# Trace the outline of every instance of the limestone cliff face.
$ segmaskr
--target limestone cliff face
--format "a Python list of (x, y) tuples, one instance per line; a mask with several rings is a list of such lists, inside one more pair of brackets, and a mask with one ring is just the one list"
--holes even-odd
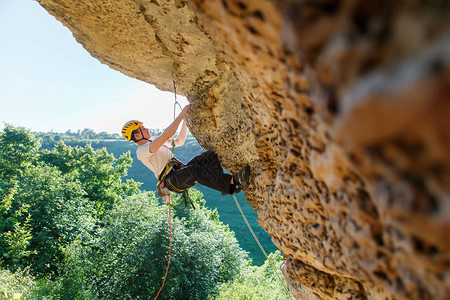
[(189, 118), (189, 128), (204, 148), (216, 150), (228, 170), (235, 171), (247, 163), (252, 165), (252, 184), (246, 192), (247, 199), (259, 215), (259, 223), (270, 235), (285, 257), (284, 273), (294, 294), (301, 298), (300, 285), (304, 286), (321, 298), (445, 299), (450, 297), (450, 59), (450, 1), (388, 1), (336, 0), (299, 1), (241, 0), (109, 0), (38, 0), (43, 7), (72, 31), (75, 37), (95, 58), (129, 76), (151, 83), (164, 90), (172, 90), (172, 80), (177, 81), (177, 91), (187, 96), (193, 106)]

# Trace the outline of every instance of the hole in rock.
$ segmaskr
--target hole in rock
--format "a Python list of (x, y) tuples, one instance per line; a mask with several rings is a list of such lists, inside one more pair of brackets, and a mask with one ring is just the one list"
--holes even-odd
[(240, 9), (242, 10), (246, 10), (247, 9), (247, 5), (246, 4), (242, 2), (238, 2), (237, 4)]
[(261, 21), (265, 21), (265, 17), (264, 15), (260, 10), (256, 10), (253, 14), (253, 16), (261, 20)]

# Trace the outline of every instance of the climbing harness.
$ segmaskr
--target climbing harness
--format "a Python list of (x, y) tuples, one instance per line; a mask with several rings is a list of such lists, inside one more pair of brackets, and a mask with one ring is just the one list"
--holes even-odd
[(176, 159), (177, 158), (173, 158), (169, 160), (169, 161), (166, 165), (161, 173), (158, 177), (159, 182), (157, 184), (157, 189), (158, 195), (162, 200), (163, 198), (163, 203), (167, 203), (168, 201), (168, 197), (170, 197), (170, 191), (168, 186), (169, 182), (165, 180), (166, 175), (168, 175), (176, 165), (182, 165), (182, 162)]
[(259, 240), (252, 229), (250, 224), (249, 223), (242, 210), (237, 199), (233, 193), (232, 195), (239, 210), (247, 226), (254, 238), (261, 250), (264, 255), (269, 262), (274, 272), (277, 276), (280, 282), (287, 293), (289, 295), (295, 299), (292, 294), (288, 287), (286, 287), (285, 283), (281, 278), (275, 267), (262, 246)]
[(162, 172), (158, 177), (159, 182), (157, 184), (157, 188), (158, 196), (163, 199), (163, 203), (167, 203), (170, 196), (170, 191), (182, 194), (186, 207), (188, 206), (188, 202), (190, 203), (193, 209), (195, 209), (195, 206), (190, 198), (188, 194), (188, 189), (180, 189), (173, 184), (170, 180), (170, 178), (166, 178), (172, 170), (178, 170), (185, 165), (180, 161), (174, 157), (174, 158), (170, 159), (166, 165)]

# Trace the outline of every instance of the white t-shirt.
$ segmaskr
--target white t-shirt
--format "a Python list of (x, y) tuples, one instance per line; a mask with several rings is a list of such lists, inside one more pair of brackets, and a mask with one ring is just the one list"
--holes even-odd
[(149, 150), (150, 142), (146, 143), (146, 144), (139, 146), (136, 152), (139, 160), (148, 168), (155, 174), (157, 179), (170, 159), (174, 157), (171, 151), (168, 147), (164, 145), (159, 148), (156, 152), (152, 153)]

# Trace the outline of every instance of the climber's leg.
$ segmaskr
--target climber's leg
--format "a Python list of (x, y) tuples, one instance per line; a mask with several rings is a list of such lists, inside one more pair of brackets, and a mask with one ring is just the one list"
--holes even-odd
[(176, 171), (169, 173), (166, 178), (169, 188), (172, 186), (172, 189), (176, 191), (176, 189), (183, 190), (187, 189), (193, 186), (196, 181), (203, 185), (219, 191), (224, 195), (230, 194), (234, 191), (234, 187), (230, 184), (232, 177), (231, 175), (223, 173), (222, 170), (218, 171), (217, 169), (205, 167), (204, 165), (192, 162), (190, 162), (184, 167)]
[(223, 174), (223, 169), (216, 153), (212, 151), (206, 151), (191, 159), (187, 164), (187, 165), (194, 164), (199, 164), (209, 168), (213, 169), (218, 172), (222, 172)]

